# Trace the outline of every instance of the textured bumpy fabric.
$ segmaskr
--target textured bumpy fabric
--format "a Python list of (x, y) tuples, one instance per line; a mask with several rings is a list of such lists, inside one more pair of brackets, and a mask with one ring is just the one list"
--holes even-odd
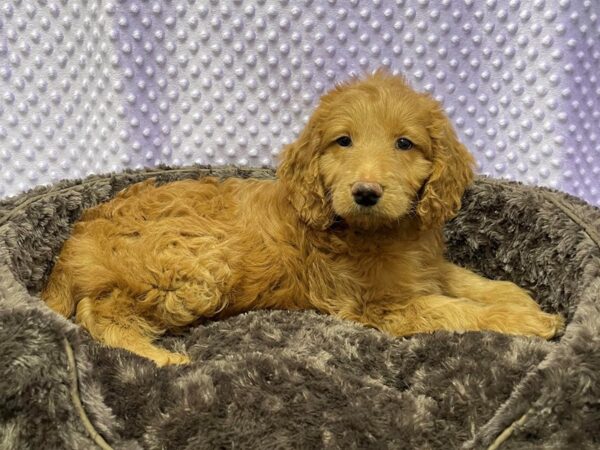
[(125, 449), (270, 448), (369, 448), (420, 449), (483, 448), (502, 441), (500, 448), (599, 448), (600, 436), (600, 211), (574, 198), (552, 191), (482, 178), (466, 193), (460, 215), (447, 226), (448, 258), (489, 277), (512, 280), (531, 290), (546, 310), (562, 312), (569, 320), (564, 336), (553, 341), (488, 333), (436, 333), (396, 339), (360, 325), (311, 312), (256, 311), (189, 329), (181, 335), (162, 337), (160, 345), (188, 352), (192, 359), (190, 366), (157, 368), (150, 362), (125, 351), (103, 347), (79, 327), (50, 311), (37, 297), (60, 248), (83, 209), (113, 197), (123, 187), (152, 176), (163, 182), (207, 175), (271, 178), (271, 170), (211, 169), (198, 167), (135, 172), (61, 183), (0, 202), (0, 448), (114, 448)]
[(89, 0), (1, 0), (0, 5), (0, 196), (17, 193), (35, 185), (84, 175), (159, 164), (272, 165), (279, 150), (298, 134), (320, 95), (341, 80), (382, 67), (404, 75), (417, 90), (425, 91), (442, 101), (463, 142), (476, 155), (482, 173), (559, 188), (600, 206), (600, 78), (600, 3), (596, 0)]

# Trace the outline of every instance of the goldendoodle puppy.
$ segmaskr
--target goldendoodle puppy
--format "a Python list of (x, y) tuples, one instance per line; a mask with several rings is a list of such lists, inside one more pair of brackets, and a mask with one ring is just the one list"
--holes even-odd
[(458, 211), (464, 189), (473, 179), (473, 158), (459, 141), (440, 105), (428, 96), (414, 92), (401, 78), (382, 72), (338, 86), (323, 97), (299, 139), (284, 149), (276, 180), (206, 179), (181, 181), (157, 187), (152, 180), (131, 186), (111, 201), (86, 211), (63, 248), (42, 296), (51, 308), (68, 317), (75, 312), (76, 320), (95, 338), (111, 346), (124, 348), (162, 365), (187, 362), (189, 357), (155, 346), (152, 341), (163, 332), (186, 326), (201, 318), (221, 318), (257, 308), (313, 309), (357, 322), (397, 336), (440, 330), (488, 330), (550, 338), (563, 326), (560, 316), (545, 313), (525, 291), (510, 282), (488, 280), (444, 260), (443, 224)]

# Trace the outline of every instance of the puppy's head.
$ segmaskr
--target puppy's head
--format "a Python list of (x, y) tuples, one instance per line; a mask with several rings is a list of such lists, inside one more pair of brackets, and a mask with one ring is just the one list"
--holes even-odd
[(473, 158), (459, 141), (440, 104), (428, 96), (414, 92), (401, 78), (382, 72), (378, 72), (366, 78), (340, 85), (324, 96), (298, 139), (284, 149), (277, 175), (287, 188), (290, 201), (303, 220), (311, 226), (321, 229), (328, 228), (337, 215), (352, 227), (370, 229), (392, 225), (407, 217), (417, 217), (423, 227), (439, 226), (455, 214), (460, 206), (463, 191), (473, 178)]

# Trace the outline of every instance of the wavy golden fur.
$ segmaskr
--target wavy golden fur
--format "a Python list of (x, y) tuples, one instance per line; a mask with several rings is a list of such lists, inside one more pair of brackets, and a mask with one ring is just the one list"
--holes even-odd
[(159, 365), (187, 362), (189, 357), (154, 346), (153, 340), (163, 332), (190, 325), (200, 318), (221, 318), (257, 308), (314, 309), (400, 336), (437, 330), (489, 330), (550, 338), (562, 327), (561, 317), (544, 313), (526, 292), (510, 282), (490, 281), (444, 260), (442, 225), (458, 211), (463, 191), (473, 179), (473, 158), (459, 142), (440, 105), (430, 97), (412, 91), (401, 78), (380, 72), (339, 86), (324, 96), (299, 138), (284, 149), (276, 180), (205, 179), (176, 182), (158, 187), (152, 180), (134, 185), (110, 201), (86, 211), (63, 248), (43, 295), (49, 306), (65, 316), (76, 315), (76, 319), (92, 336), (110, 346), (124, 348), (155, 361)]

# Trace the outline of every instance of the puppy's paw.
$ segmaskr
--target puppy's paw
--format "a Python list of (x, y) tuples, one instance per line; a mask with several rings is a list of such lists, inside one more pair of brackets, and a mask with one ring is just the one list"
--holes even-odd
[(190, 358), (186, 355), (180, 353), (170, 352), (165, 352), (165, 353), (152, 359), (158, 367), (162, 367), (170, 365), (185, 365), (191, 362)]
[(542, 313), (544, 317), (540, 321), (540, 332), (538, 335), (546, 339), (550, 339), (558, 335), (562, 335), (564, 331), (565, 325), (565, 320), (561, 315), (555, 314)]
[(537, 336), (548, 340), (562, 333), (564, 326), (564, 320), (560, 315), (543, 312), (536, 304), (534, 308), (528, 306), (524, 307), (515, 305), (496, 305), (487, 311), (482, 328), (510, 334), (528, 336)]
[(535, 313), (527, 315), (523, 314), (520, 321), (521, 330), (515, 330), (516, 334), (532, 335), (541, 337), (547, 340), (551, 339), (556, 336), (562, 334), (565, 324), (564, 320), (561, 315), (547, 313), (540, 311), (536, 311)]

